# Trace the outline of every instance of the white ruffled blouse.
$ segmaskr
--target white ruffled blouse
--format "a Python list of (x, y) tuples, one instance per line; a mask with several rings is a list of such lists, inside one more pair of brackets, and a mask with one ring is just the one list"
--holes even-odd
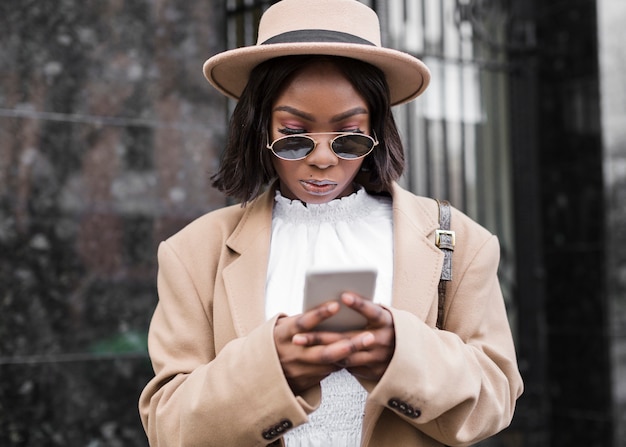
[[(391, 197), (371, 196), (362, 187), (354, 194), (322, 204), (304, 204), (297, 200), (288, 200), (277, 191), (273, 213), (271, 242), (266, 289), (266, 315), (268, 319), (277, 313), (298, 314), (302, 312), (304, 279), (306, 270), (311, 267), (371, 266), (378, 270), (374, 302), (391, 305), (393, 265), (393, 238)], [(330, 375), (321, 382), (322, 396), (320, 407), (309, 416), (309, 422), (293, 429), (284, 436), (288, 447), (359, 446), (364, 409), (367, 393), (355, 378), (344, 369)]]

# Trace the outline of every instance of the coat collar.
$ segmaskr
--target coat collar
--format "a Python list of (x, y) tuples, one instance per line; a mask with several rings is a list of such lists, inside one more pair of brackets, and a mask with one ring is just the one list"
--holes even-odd
[(442, 263), (443, 255), (434, 242), (434, 232), (438, 227), (438, 210), (436, 201), (416, 196), (395, 184), (392, 193), (393, 202), (394, 254), (393, 303), (394, 308), (408, 311), (425, 320), (430, 310), (433, 297), (437, 292)]
[[(433, 232), (438, 226), (436, 201), (418, 197), (395, 184), (391, 191), (393, 203), (394, 249), (393, 307), (411, 312), (425, 321), (431, 306), (432, 298), (436, 293), (441, 267), (442, 254), (434, 244)], [(244, 336), (265, 321), (265, 286), (270, 245), (272, 213), (276, 186), (272, 186), (256, 200), (246, 206), (241, 219), (233, 232), (226, 242), (227, 247), (234, 253), (234, 260), (224, 270), (224, 279), (234, 326), (238, 336)]]
[(235, 329), (237, 336), (241, 337), (246, 335), (265, 321), (265, 291), (271, 234), (272, 214), (275, 188), (272, 187), (253, 202), (246, 206), (241, 219), (233, 232), (226, 241), (226, 246), (233, 252), (234, 260), (223, 270), (223, 278)]

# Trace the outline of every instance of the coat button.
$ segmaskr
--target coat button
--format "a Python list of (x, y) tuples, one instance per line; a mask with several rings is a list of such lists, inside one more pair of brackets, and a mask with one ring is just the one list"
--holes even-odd
[(398, 400), (394, 399), (390, 399), (388, 402), (388, 405), (392, 408), (396, 409), (398, 408), (400, 404), (399, 404)]
[(421, 415), (421, 411), (418, 409), (413, 409), (413, 413), (411, 417), (414, 418), (419, 418)]
[(271, 440), (281, 435), (289, 429), (293, 427), (293, 423), (289, 420), (286, 419), (281, 421), (277, 424), (263, 431), (262, 434), (263, 439), (267, 440)]
[(393, 409), (413, 419), (417, 418), (421, 416), (421, 411), (412, 407), (412, 406), (405, 402), (395, 398), (393, 398), (388, 401), (388, 406)]

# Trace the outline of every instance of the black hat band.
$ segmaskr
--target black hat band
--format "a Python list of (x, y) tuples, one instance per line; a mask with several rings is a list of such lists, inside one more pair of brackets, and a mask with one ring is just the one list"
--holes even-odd
[(351, 34), (329, 30), (307, 29), (305, 30), (299, 30), (282, 33), (272, 37), (263, 42), (262, 45), (269, 44), (300, 43), (336, 43), (359, 44), (374, 46), (376, 45), (367, 40)]

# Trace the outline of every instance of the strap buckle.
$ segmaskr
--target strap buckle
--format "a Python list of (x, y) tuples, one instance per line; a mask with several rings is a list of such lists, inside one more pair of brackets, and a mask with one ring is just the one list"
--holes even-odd
[[(435, 243), (440, 249), (443, 245), (445, 249), (453, 249), (455, 245), (455, 231), (450, 230), (435, 229)], [(442, 236), (444, 236), (444, 240), (442, 243)], [(445, 238), (446, 236), (450, 239)]]

